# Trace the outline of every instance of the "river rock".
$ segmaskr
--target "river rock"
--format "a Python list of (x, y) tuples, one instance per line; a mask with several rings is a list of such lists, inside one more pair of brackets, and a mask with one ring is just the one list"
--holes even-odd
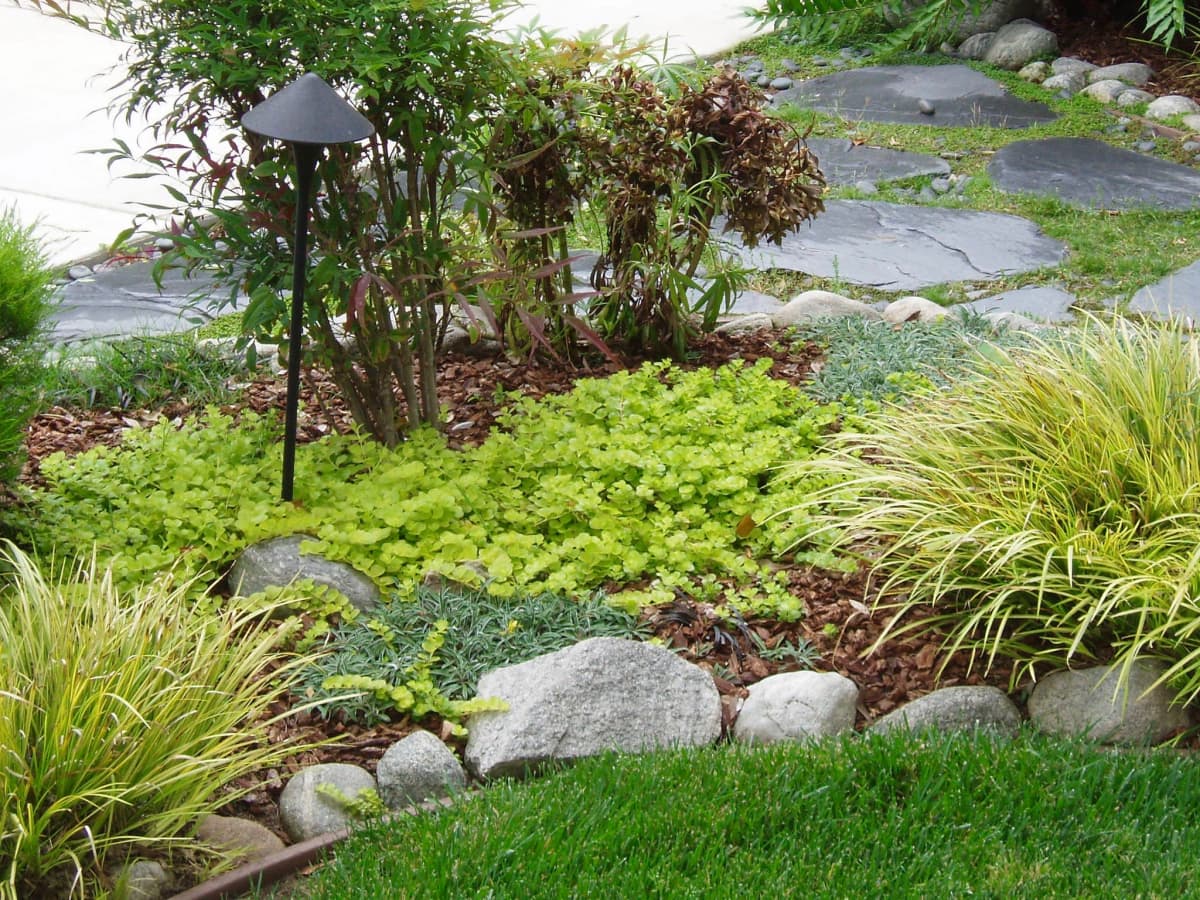
[(1171, 706), (1172, 694), (1165, 685), (1152, 686), (1166, 671), (1165, 666), (1158, 661), (1136, 660), (1130, 668), (1126, 685), (1118, 688), (1120, 667), (1105, 666), (1055, 672), (1038, 682), (1029, 698), (1028, 709), (1031, 723), (1039, 730), (1048, 734), (1067, 737), (1083, 737), (1109, 744), (1134, 744), (1157, 743), (1190, 723), (1185, 710)]
[(1043, 83), (1050, 75), (1050, 71), (1049, 64), (1042, 60), (1039, 60), (1029, 63), (1020, 69), (1017, 76), (1026, 81), (1033, 83)]
[(353, 819), (350, 811), (341, 803), (316, 789), (322, 785), (328, 785), (351, 800), (356, 799), (361, 791), (376, 788), (376, 780), (369, 772), (357, 766), (343, 763), (323, 763), (305, 768), (290, 779), (280, 795), (278, 805), (281, 825), (293, 842), (299, 842), (326, 833), (337, 831), (347, 827)]
[(1087, 78), (1090, 85), (1106, 80), (1116, 80), (1137, 87), (1142, 87), (1154, 77), (1154, 70), (1145, 64), (1139, 63), (1121, 63), (1108, 66), (1093, 68), (1087, 72)]
[(259, 822), (230, 816), (208, 815), (200, 822), (197, 832), (197, 839), (207, 845), (224, 852), (238, 865), (262, 859), (284, 849), (284, 843), (275, 833)]
[(953, 686), (942, 688), (908, 703), (877, 720), (870, 731), (883, 733), (899, 730), (918, 731), (930, 728), (944, 732), (985, 728), (1007, 735), (1015, 735), (1020, 725), (1020, 713), (1011, 699), (1000, 689), (989, 686)]
[(1055, 91), (1065, 91), (1073, 95), (1082, 90), (1086, 84), (1085, 75), (1079, 72), (1063, 72), (1063, 73), (1051, 75), (1042, 82), (1042, 86), (1048, 90)]
[(1083, 94), (1101, 103), (1114, 103), (1122, 92), (1128, 89), (1128, 85), (1121, 81), (1113, 79), (1107, 79), (1089, 83), (1083, 90)]
[(800, 741), (836, 735), (853, 729), (859, 690), (853, 681), (837, 673), (802, 671), (770, 676), (752, 685), (734, 726), (734, 735), (737, 740), (747, 743), (763, 744), (784, 741)]
[(946, 308), (926, 298), (918, 296), (906, 296), (890, 303), (882, 312), (883, 321), (896, 325), (914, 321), (925, 323), (931, 322), (945, 317), (947, 313)]
[(1145, 114), (1150, 118), (1158, 120), (1163, 120), (1177, 115), (1182, 116), (1200, 113), (1200, 106), (1195, 101), (1188, 97), (1179, 95), (1167, 95), (1158, 98), (1149, 103)]
[(1118, 107), (1125, 108), (1143, 103), (1151, 103), (1155, 99), (1153, 94), (1137, 88), (1130, 87), (1120, 93), (1117, 97), (1116, 103)]
[(1034, 23), (1026, 21), (1008, 23), (998, 30), (984, 57), (985, 62), (1010, 71), (1017, 71), (1036, 58), (1057, 51), (1057, 38), (1054, 33)]
[(271, 587), (283, 587), (299, 579), (309, 579), (315, 583), (329, 586), (344, 594), (353, 606), (364, 612), (371, 612), (381, 600), (379, 589), (369, 577), (348, 564), (329, 560), (319, 555), (302, 553), (303, 543), (315, 540), (307, 535), (290, 535), (271, 539), (247, 547), (232, 567), (228, 577), (230, 587), (237, 595), (248, 596)]
[(428, 731), (418, 730), (392, 745), (378, 762), (376, 776), (380, 798), (389, 809), (396, 811), (430, 799), (439, 799), (465, 790), (467, 783), (466, 774), (454, 753), (439, 739)]
[(1095, 64), (1084, 60), (1072, 57), (1059, 57), (1050, 64), (1051, 71), (1056, 75), (1065, 74), (1079, 74), (1085, 76), (1089, 72), (1097, 68)]
[(972, 60), (983, 60), (996, 37), (996, 33), (990, 31), (973, 34), (960, 44), (955, 54), (961, 58)]

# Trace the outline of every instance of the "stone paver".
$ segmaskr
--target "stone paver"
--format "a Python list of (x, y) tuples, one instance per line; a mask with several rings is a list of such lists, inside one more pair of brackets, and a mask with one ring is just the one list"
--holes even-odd
[(1074, 317), (1071, 310), (1078, 299), (1073, 295), (1055, 287), (1031, 286), (1010, 291), (962, 304), (957, 307), (972, 310), (982, 315), (990, 313), (1009, 313), (1051, 323), (1070, 322)]
[(884, 182), (924, 175), (942, 176), (950, 174), (950, 166), (944, 159), (924, 154), (855, 144), (847, 139), (809, 138), (806, 143), (818, 160), (819, 167), (829, 184), (851, 185), (861, 180)]
[(780, 247), (766, 243), (753, 250), (743, 248), (740, 252), (745, 263), (761, 268), (779, 268), (871, 286), (887, 291), (914, 292), (931, 285), (957, 281), (984, 281), (1062, 263), (1066, 250), (1065, 245), (1046, 236), (1035, 224), (1015, 216), (949, 208), (912, 206), (870, 201), (831, 201), (810, 226), (786, 237)]
[(988, 172), (997, 188), (1010, 192), (1055, 196), (1069, 203), (1093, 208), (1126, 209), (1141, 207), (1180, 210), (1200, 209), (1200, 172), (1192, 168), (1086, 138), (1050, 138), (1045, 140), (1018, 141), (1001, 148), (989, 163)]
[(1128, 306), (1129, 311), (1148, 314), (1157, 318), (1180, 316), (1200, 321), (1200, 260), (1142, 289), (1131, 298)]
[(862, 120), (891, 123), (970, 127), (983, 125), (1013, 129), (1056, 120), (1056, 114), (1045, 104), (1021, 100), (1006, 92), (999, 83), (964, 65), (926, 66), (903, 65), (868, 67), (836, 73), (801, 82), (775, 95), (772, 103), (777, 106), (789, 104), (837, 115), (852, 122)]

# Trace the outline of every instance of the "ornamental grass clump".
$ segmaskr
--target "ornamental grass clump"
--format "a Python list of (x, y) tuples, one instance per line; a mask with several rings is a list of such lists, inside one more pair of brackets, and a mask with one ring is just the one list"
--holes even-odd
[(186, 588), (161, 581), (137, 591), (119, 591), (110, 573), (81, 563), (71, 581), (47, 582), (33, 561), (8, 542), (0, 556), (0, 746), (0, 898), (90, 896), (113, 886), (105, 870), (147, 852), (157, 856), (189, 844), (199, 818), (254, 788), (251, 780), (234, 781), (276, 763), (295, 747), (266, 744), (267, 710), (285, 693), (303, 659), (282, 652), (276, 626), (237, 612), (200, 615), (184, 599)]
[(928, 395), (915, 405), (882, 413), (870, 433), (838, 436), (835, 456), (797, 464), (801, 473), (815, 466), (840, 482), (814, 493), (810, 502), (821, 509), (814, 534), (837, 534), (835, 545), (867, 547), (896, 612), (931, 602), (940, 614), (923, 624), (944, 629), (951, 645), (989, 663), (998, 653), (1018, 658), (1017, 676), (1040, 668), (1111, 658), (1126, 667), (1138, 656), (1160, 657), (1170, 664), (1166, 677), (1184, 703), (1200, 695), (1200, 344), (1177, 327), (1089, 321), (1087, 327), (982, 358), (977, 377), (959, 383), (951, 392)]

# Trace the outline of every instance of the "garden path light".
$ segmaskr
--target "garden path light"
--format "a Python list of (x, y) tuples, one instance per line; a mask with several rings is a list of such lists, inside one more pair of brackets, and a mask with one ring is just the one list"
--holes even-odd
[(296, 440), (301, 342), (303, 333), (305, 273), (307, 266), (307, 229), (310, 207), (311, 186), (317, 163), (325, 146), (360, 141), (373, 134), (374, 127), (316, 74), (307, 73), (246, 113), (241, 120), (243, 127), (252, 133), (291, 144), (297, 168), (294, 261), (282, 480), (282, 500), (292, 500)]

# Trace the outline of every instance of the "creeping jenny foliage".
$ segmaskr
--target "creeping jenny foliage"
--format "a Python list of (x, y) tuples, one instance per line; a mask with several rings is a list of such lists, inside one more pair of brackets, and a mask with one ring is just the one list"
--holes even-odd
[[(822, 405), (768, 375), (769, 361), (685, 373), (663, 362), (601, 380), (582, 380), (572, 393), (539, 401), (519, 400), (503, 414), (500, 428), (479, 448), (456, 453), (432, 430), (420, 431), (394, 450), (356, 436), (336, 436), (299, 448), (295, 505), (278, 501), (279, 425), (247, 416), (239, 426), (216, 411), (179, 429), (167, 423), (128, 433), (120, 449), (97, 448), (72, 460), (56, 455), (42, 464), (50, 486), (40, 494), (29, 538), (40, 548), (79, 555), (96, 550), (122, 583), (134, 584), (177, 564), (183, 575), (223, 569), (246, 544), (298, 531), (314, 537), (304, 548), (350, 563), (396, 594), (405, 597), (430, 569), (467, 584), (480, 582), (472, 561), (486, 566), (493, 595), (549, 591), (578, 597), (600, 587), (629, 587), (614, 598), (627, 609), (672, 598), (676, 586), (716, 597), (720, 578), (737, 582), (738, 591), (724, 596), (738, 605), (786, 617), (799, 615), (799, 605), (756, 561), (793, 543), (805, 523), (749, 528), (778, 510), (794, 507), (820, 474), (805, 482), (773, 479), (775, 466), (810, 455), (841, 411), (837, 404)], [(834, 559), (817, 547), (806, 558), (831, 565)]]

